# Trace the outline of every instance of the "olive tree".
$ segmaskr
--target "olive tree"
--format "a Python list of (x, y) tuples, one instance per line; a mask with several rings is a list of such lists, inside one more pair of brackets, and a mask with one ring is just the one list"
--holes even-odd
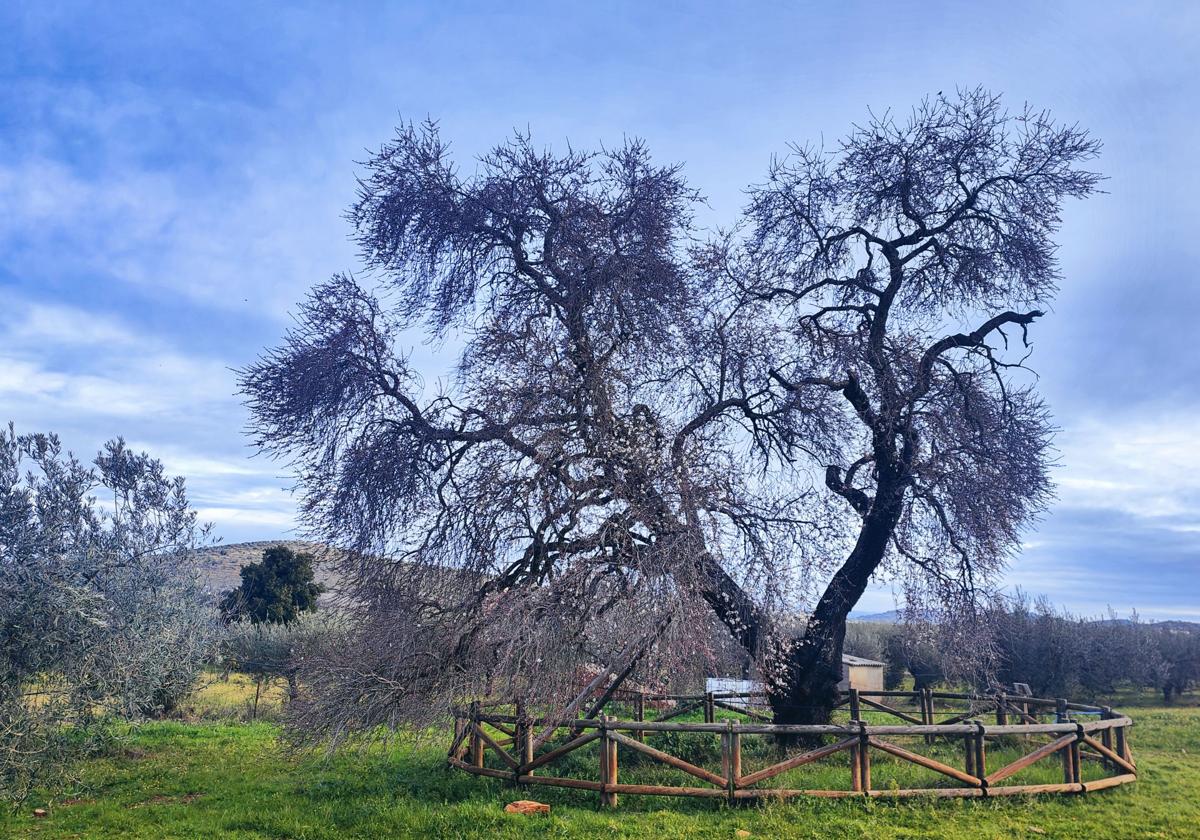
[(198, 577), (193, 550), (205, 538), (186, 497), (183, 479), (166, 477), (160, 462), (129, 450), (120, 439), (110, 442), (89, 466), (64, 451), (54, 435), (17, 435), (11, 425), (0, 436), (0, 627), (0, 790), (20, 798), (39, 777), (67, 768), (71, 757), (101, 734), (106, 717), (134, 718), (167, 712), (192, 685), (201, 663), (211, 655), (219, 624), (213, 600)]

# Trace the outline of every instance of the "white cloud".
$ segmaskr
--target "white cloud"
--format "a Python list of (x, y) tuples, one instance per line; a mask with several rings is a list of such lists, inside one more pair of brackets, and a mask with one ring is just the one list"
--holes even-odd
[(203, 522), (215, 522), (220, 526), (237, 528), (260, 527), (270, 529), (280, 535), (295, 528), (295, 518), (293, 513), (289, 511), (226, 507), (210, 507), (202, 506), (197, 509), (198, 518)]
[(4, 326), (7, 341), (22, 345), (42, 346), (47, 345), (130, 345), (145, 343), (134, 330), (115, 319), (69, 306), (23, 301), (11, 295), (0, 298), (0, 321)]
[(124, 162), (87, 177), (56, 161), (33, 157), (0, 166), (0, 246), (9, 273), (27, 276), (81, 275), (117, 280), (152, 294), (176, 293), (216, 310), (242, 310), (281, 319), (310, 286), (335, 272), (355, 267), (341, 214), (352, 195), (353, 181), (343, 173), (335, 175), (302, 160), (289, 160), (289, 151), (267, 148), (252, 161), (201, 177), (182, 168), (166, 173)]
[[(1073, 422), (1058, 438), (1062, 467), (1056, 476), (1061, 506), (1067, 507), (1118, 511), (1143, 520), (1167, 520), (1179, 517), (1194, 518), (1200, 498), (1200, 409), (1193, 413), (1180, 412), (1099, 419), (1091, 418)], [(1161, 522), (1162, 527), (1186, 528), (1188, 523)]]
[(219, 534), (267, 538), (293, 526), (294, 505), (279, 476), (279, 466), (269, 461), (252, 461), (240, 432), (241, 408), (234, 393), (234, 375), (221, 360), (184, 353), (164, 339), (140, 334), (115, 319), (98, 317), (77, 307), (33, 302), (9, 294), (4, 298), (0, 321), (0, 404), (6, 409), (2, 421), (14, 420), (19, 431), (60, 431), (66, 445), (83, 457), (97, 450), (104, 440), (123, 433), (131, 445), (162, 460), (169, 474), (183, 475), (202, 520), (215, 522)]

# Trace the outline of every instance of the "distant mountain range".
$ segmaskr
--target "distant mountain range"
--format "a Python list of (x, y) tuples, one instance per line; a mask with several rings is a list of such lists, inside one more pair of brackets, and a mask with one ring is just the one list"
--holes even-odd
[[(902, 617), (898, 611), (893, 610), (885, 612), (869, 613), (850, 612), (848, 621), (864, 623), (886, 623), (893, 624), (902, 622)], [(1178, 620), (1166, 620), (1162, 621), (1144, 621), (1148, 625), (1152, 625), (1159, 628), (1179, 631), (1194, 632), (1200, 631), (1200, 623)], [(1132, 624), (1131, 619), (1123, 618), (1106, 618), (1093, 620), (1098, 623)]]
[(869, 613), (851, 612), (847, 619), (851, 621), (866, 623), (898, 623), (901, 619), (899, 612), (895, 610), (885, 612)]

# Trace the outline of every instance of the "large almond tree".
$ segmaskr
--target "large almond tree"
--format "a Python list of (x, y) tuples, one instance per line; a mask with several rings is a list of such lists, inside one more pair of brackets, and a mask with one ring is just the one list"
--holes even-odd
[(750, 297), (770, 303), (791, 328), (792, 359), (769, 373), (780, 389), (812, 401), (817, 393), (837, 396), (821, 405), (837, 415), (811, 427), (833, 432), (797, 448), (844, 509), (847, 550), (808, 618), (806, 631), (779, 661), (773, 695), (778, 718), (803, 721), (823, 718), (834, 699), (847, 617), (873, 576), (890, 565), (908, 581), (910, 592), (932, 594), (945, 613), (970, 615), (981, 587), (996, 573), (1051, 494), (1046, 469), (1051, 425), (1025, 368), (1031, 327), (1056, 289), (1055, 241), (1063, 201), (1093, 193), (1100, 177), (1079, 167), (1098, 153), (1098, 143), (1077, 127), (1057, 125), (1044, 111), (1006, 112), (997, 96), (975, 90), (925, 101), (903, 122), (888, 115), (857, 128), (831, 153), (803, 146), (772, 167), (767, 182), (751, 191), (746, 287)]
[[(582, 666), (604, 663), (601, 683), (706, 652), (700, 628), (714, 615), (765, 667), (779, 720), (821, 720), (832, 704), (846, 616), (873, 575), (888, 563), (918, 570), (944, 600), (969, 595), (995, 569), (1045, 497), (1046, 412), (1009, 370), (1023, 360), (994, 349), (1009, 334), (1018, 348), (1054, 282), (1052, 234), (1061, 200), (1093, 190), (1097, 178), (1074, 167), (1096, 150), (1085, 134), (1034, 115), (1010, 117), (985, 93), (925, 104), (903, 127), (886, 118), (858, 131), (832, 156), (806, 149), (780, 163), (755, 191), (739, 235), (701, 237), (690, 222), (696, 197), (675, 167), (656, 167), (639, 142), (598, 154), (540, 151), (524, 136), (497, 147), (463, 177), (434, 126), (406, 126), (368, 162), (351, 218), (374, 288), (342, 275), (314, 289), (286, 342), (243, 373), (257, 444), (294, 464), (309, 530), (340, 547), (343, 609), (351, 619), (335, 650), (311, 654), (303, 677), (309, 689), (294, 708), (304, 732), (342, 733), (436, 713), (444, 699), (478, 691), (570, 704)], [(411, 344), (423, 335), (457, 362), (435, 382), (412, 363)], [(792, 619), (808, 593), (811, 616), (797, 639)], [(949, 325), (974, 316), (969, 330)]]

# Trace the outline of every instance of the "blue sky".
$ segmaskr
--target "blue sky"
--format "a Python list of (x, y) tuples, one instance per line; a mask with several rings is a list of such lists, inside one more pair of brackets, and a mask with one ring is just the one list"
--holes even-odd
[[(834, 140), (870, 108), (904, 110), (928, 93), (980, 84), (1088, 127), (1103, 140), (1107, 194), (1067, 208), (1060, 252), (1066, 281), (1050, 316), (1037, 325), (1034, 363), (1060, 428), (1059, 501), (1011, 567), (1007, 581), (1084, 613), (1135, 608), (1150, 618), (1200, 618), (1200, 353), (1196, 348), (1200, 119), (1200, 3), (810, 3), (366, 4), (112, 4), (6, 3), (0, 11), (0, 419), (13, 419), (21, 430), (56, 430), (80, 454), (121, 433), (188, 477), (195, 503), (228, 542), (286, 534), (294, 519), (286, 479), (277, 466), (249, 456), (233, 373), (284, 332), (290, 309), (313, 283), (357, 265), (342, 213), (353, 196), (355, 162), (386, 139), (399, 118), (436, 117), (464, 161), (520, 127), (546, 144), (592, 146), (634, 135), (645, 138), (659, 159), (677, 161), (710, 201), (704, 224), (732, 222), (751, 184), (789, 141)], [(880, 587), (860, 607), (889, 609), (891, 593)], [(435, 350), (417, 348), (432, 366), (440, 362)]]

